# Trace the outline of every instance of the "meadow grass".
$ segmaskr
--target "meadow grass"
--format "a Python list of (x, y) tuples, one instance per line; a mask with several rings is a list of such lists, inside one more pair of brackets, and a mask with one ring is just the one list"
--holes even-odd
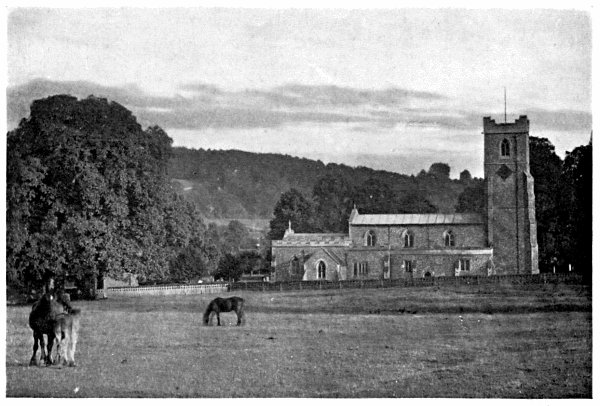
[(509, 286), (497, 285), (324, 291), (269, 292), (231, 292), (247, 299), (246, 325), (235, 327), (236, 318), (233, 312), (222, 316), (225, 326), (202, 327), (201, 317), (206, 305), (217, 295), (167, 296), (120, 298), (76, 303), (82, 310), (81, 328), (75, 368), (28, 367), (33, 341), (27, 322), (30, 307), (7, 307), (7, 397), (370, 397), (591, 398), (592, 364), (591, 287), (576, 285), (551, 285)]

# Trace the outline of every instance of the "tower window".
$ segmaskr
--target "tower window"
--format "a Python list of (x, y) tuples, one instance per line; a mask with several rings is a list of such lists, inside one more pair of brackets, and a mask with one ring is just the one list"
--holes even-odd
[(376, 237), (375, 233), (371, 230), (370, 230), (366, 233), (365, 238), (365, 242), (366, 246), (370, 246), (371, 247), (375, 246), (376, 242)]
[(510, 155), (510, 143), (507, 139), (503, 139), (501, 143), (501, 156), (504, 157), (509, 157)]
[(455, 245), (455, 237), (454, 233), (450, 230), (447, 230), (444, 234), (444, 245), (447, 247), (454, 247)]
[(404, 248), (412, 248), (414, 245), (414, 238), (413, 233), (407, 230), (403, 234), (403, 244)]
[(325, 262), (321, 261), (318, 264), (317, 268), (318, 272), (317, 277), (319, 279), (325, 279), (326, 277), (326, 266)]

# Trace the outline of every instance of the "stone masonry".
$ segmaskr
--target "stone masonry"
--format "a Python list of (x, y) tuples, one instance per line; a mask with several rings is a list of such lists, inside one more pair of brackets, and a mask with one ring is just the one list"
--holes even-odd
[(307, 280), (392, 279), (471, 275), (512, 274), (539, 274), (533, 179), (529, 171), (529, 120), (523, 115), (514, 123), (497, 123), (488, 117), (484, 117), (484, 174), (486, 182), (487, 208), (486, 217), (473, 213), (433, 214), (391, 214), (361, 215), (356, 206), (349, 217), (349, 234), (309, 234), (295, 233), (290, 225), (282, 240), (272, 241), (272, 263), (277, 281)]

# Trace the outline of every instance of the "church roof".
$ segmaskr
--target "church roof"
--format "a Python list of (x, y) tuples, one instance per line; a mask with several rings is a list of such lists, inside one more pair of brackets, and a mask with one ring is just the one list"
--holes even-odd
[(341, 265), (346, 267), (346, 263), (344, 259), (344, 254), (343, 250), (333, 248), (323, 247), (322, 246), (322, 250), (328, 254), (336, 263)]
[(346, 246), (350, 245), (351, 241), (348, 234), (330, 233), (293, 233), (289, 234), (286, 234), (282, 240), (272, 241), (273, 246), (313, 245), (318, 246), (326, 245), (333, 246)]
[(484, 224), (483, 218), (480, 214), (472, 213), (462, 213), (444, 214), (435, 213), (431, 214), (356, 214), (351, 220), (350, 225), (419, 225), (460, 224)]

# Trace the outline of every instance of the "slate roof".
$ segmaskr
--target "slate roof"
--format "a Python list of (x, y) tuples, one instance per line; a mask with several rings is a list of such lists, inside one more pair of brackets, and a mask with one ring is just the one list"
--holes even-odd
[(435, 213), (431, 214), (357, 214), (351, 221), (350, 225), (425, 225), (448, 224), (484, 224), (484, 220), (481, 215), (474, 213), (462, 213), (444, 214)]

